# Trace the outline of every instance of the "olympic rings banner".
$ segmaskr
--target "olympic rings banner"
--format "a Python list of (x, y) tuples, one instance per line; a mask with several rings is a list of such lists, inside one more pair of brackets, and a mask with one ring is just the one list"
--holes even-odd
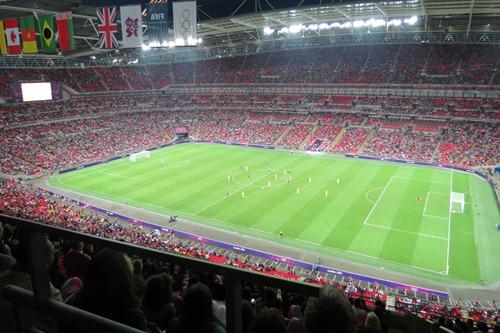
[(174, 38), (177, 45), (181, 45), (195, 46), (197, 43), (197, 20), (196, 1), (185, 1), (181, 2), (173, 2), (173, 18)]

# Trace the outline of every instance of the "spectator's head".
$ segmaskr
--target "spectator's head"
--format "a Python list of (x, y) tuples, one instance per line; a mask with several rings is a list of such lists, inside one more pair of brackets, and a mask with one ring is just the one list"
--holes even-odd
[(307, 304), (304, 317), (304, 324), (306, 333), (351, 333), (355, 332), (355, 319), (353, 310), (345, 294), (341, 289), (334, 287), (324, 287), (320, 292), (319, 297), (314, 297), (310, 298)]
[(138, 274), (138, 275), (142, 274), (143, 269), (143, 265), (142, 260), (138, 259), (134, 259), (136, 260), (133, 260), (133, 270), (134, 274)]
[(161, 310), (165, 306), (172, 302), (172, 279), (169, 275), (165, 273), (160, 274), (151, 276), (146, 280), (146, 286), (142, 301), (143, 309), (144, 307), (145, 312), (156, 312)]
[(376, 314), (372, 312), (369, 312), (366, 317), (364, 326), (366, 331), (371, 332), (380, 332), (381, 330), (381, 326), (380, 321)]
[(101, 301), (116, 304), (120, 306), (134, 308), (138, 306), (139, 302), (134, 290), (132, 275), (131, 269), (125, 257), (122, 253), (113, 250), (103, 249), (93, 256), (90, 262), (84, 278), (84, 285), (82, 295), (87, 302), (94, 303)]
[(206, 323), (213, 322), (214, 318), (212, 310), (212, 296), (209, 289), (205, 284), (197, 283), (188, 288), (183, 303), (181, 316), (181, 320), (185, 325), (192, 326), (197, 323), (201, 325)]
[(84, 245), (83, 242), (79, 241), (74, 241), (72, 245), (72, 250), (79, 252), (83, 252)]
[(250, 333), (286, 333), (286, 328), (284, 324), (283, 319), (278, 315), (277, 315), (276, 311), (272, 311), (268, 309), (263, 309), (257, 316), (251, 328)]
[(302, 314), (300, 306), (293, 304), (295, 305), (291, 305), (289, 311), (289, 318), (293, 318), (302, 319)]

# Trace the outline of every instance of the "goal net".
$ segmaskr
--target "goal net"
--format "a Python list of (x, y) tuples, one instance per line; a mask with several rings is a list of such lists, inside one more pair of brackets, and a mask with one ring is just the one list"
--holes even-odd
[(452, 213), (463, 213), (464, 211), (465, 204), (464, 193), (456, 192), (451, 192), (450, 199), (450, 209)]
[(150, 151), (141, 151), (141, 152), (130, 154), (130, 161), (134, 162), (138, 159), (143, 158), (150, 158)]

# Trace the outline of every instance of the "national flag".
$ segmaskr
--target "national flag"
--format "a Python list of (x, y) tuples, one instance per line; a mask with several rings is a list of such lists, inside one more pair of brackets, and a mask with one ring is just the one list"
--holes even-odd
[(176, 44), (181, 46), (186, 45), (195, 46), (197, 43), (197, 16), (196, 1), (183, 1), (181, 2), (173, 2), (173, 19), (174, 37)]
[(112, 49), (113, 48), (118, 48), (118, 42), (116, 36), (118, 30), (118, 26), (116, 22), (117, 16), (116, 7), (107, 7), (103, 8), (97, 8), (98, 27), (99, 37), (99, 47), (102, 48)]
[(20, 23), (22, 40), (23, 48), (23, 53), (37, 53), (38, 51), (36, 36), (35, 26), (33, 17), (29, 16), (31, 17), (26, 17), (20, 18)]
[(6, 36), (8, 53), (11, 54), (17, 54), (21, 53), (21, 48), (19, 32), (17, 19), (8, 19), (4, 21), (5, 35)]
[(142, 24), (141, 5), (131, 5), (129, 6), (121, 6), (120, 8), (121, 26), (123, 42), (123, 48), (140, 48), (143, 43)]
[(73, 26), (72, 13), (70, 12), (65, 12), (56, 14), (57, 36), (60, 51), (69, 51), (75, 49), (75, 43), (73, 30)]
[(5, 32), (4, 28), (3, 21), (0, 20), (0, 54), (7, 54), (7, 47), (5, 39)]
[(148, 21), (149, 43), (149, 47), (157, 47), (166, 46), (168, 39), (168, 3), (149, 3), (148, 6)]
[(38, 18), (39, 28), (41, 43), (41, 47), (42, 51), (49, 52), (56, 52), (57, 50), (54, 25), (53, 19), (53, 15), (39, 15)]

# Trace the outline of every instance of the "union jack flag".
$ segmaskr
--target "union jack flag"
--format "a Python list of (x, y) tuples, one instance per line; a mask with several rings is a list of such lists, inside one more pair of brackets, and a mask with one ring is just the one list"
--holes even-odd
[(97, 8), (98, 27), (99, 37), (99, 48), (104, 48), (109, 49), (118, 48), (118, 41), (115, 34), (117, 33), (118, 29), (118, 25), (116, 22), (117, 16), (117, 12), (116, 7), (106, 7), (104, 8)]

